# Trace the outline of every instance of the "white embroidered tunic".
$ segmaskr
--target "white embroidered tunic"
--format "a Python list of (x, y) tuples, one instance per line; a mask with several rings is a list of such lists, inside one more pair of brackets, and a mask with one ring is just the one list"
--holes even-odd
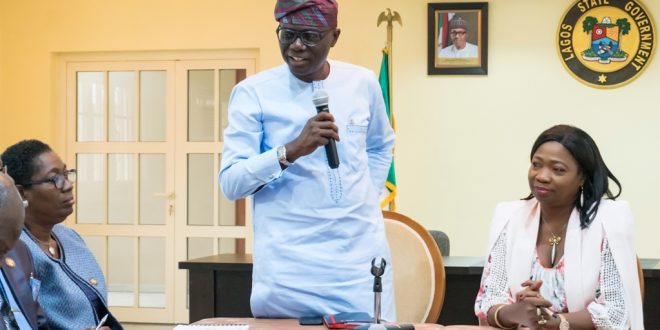
[[(229, 200), (251, 196), (254, 223), (253, 280), (251, 303), (253, 315), (257, 317), (293, 317), (342, 312), (373, 312), (373, 277), (370, 272), (372, 258), (382, 257), (391, 262), (378, 195), (384, 185), (391, 162), (394, 136), (387, 117), (381, 90), (373, 73), (356, 65), (330, 60), (330, 74), (325, 80), (308, 83), (294, 77), (285, 64), (247, 78), (234, 88), (229, 103), (229, 124), (224, 135), (224, 146), (219, 182)], [(311, 98), (316, 89), (323, 89), (329, 94), (329, 109), (339, 129), (340, 140), (336, 144), (341, 165), (336, 169), (330, 169), (324, 148), (320, 147), (310, 154), (300, 158), (283, 171), (276, 156), (276, 147), (290, 142), (299, 135), (307, 121), (317, 113)], [(383, 277), (382, 318), (388, 320), (395, 320), (391, 264)]]

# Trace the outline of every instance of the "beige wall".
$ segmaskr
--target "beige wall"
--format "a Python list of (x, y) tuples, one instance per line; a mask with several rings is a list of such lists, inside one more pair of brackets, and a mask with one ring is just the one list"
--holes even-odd
[[(582, 127), (596, 139), (608, 164), (624, 185), (623, 199), (630, 201), (637, 219), (637, 244), (640, 257), (660, 258), (655, 233), (660, 232), (660, 210), (656, 206), (660, 196), (653, 187), (660, 187), (660, 147), (660, 113), (656, 99), (660, 79), (659, 64), (653, 61), (641, 77), (627, 86), (611, 90), (598, 90), (577, 82), (562, 68), (555, 46), (555, 34), (559, 20), (572, 0), (493, 0), (489, 2), (489, 74), (485, 76), (426, 76), (427, 0), (340, 0), (341, 39), (330, 56), (377, 70), (386, 30), (375, 25), (378, 14), (389, 6), (401, 14), (405, 26), (396, 26), (394, 36), (394, 107), (398, 125), (396, 161), (399, 189), (398, 210), (418, 220), (429, 228), (442, 229), (450, 235), (453, 255), (482, 255), (493, 206), (499, 201), (517, 199), (527, 194), (526, 174), (529, 150), (534, 139), (542, 130), (556, 123), (569, 123)], [(36, 137), (52, 143), (60, 141), (63, 131), (55, 124), (56, 100), (55, 53), (84, 52), (248, 48), (260, 50), (259, 68), (264, 69), (281, 63), (274, 32), (276, 25), (272, 18), (273, 0), (246, 1), (242, 0), (114, 0), (73, 0), (51, 1), (25, 0), (21, 1), (0, 1), (0, 87), (0, 108), (3, 115), (0, 148), (23, 138)], [(651, 15), (660, 16), (660, 1), (645, 0)]]

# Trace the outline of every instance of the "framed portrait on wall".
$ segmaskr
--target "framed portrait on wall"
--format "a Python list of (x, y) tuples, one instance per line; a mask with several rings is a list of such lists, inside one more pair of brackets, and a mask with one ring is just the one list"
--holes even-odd
[(468, 3), (428, 3), (428, 75), (487, 75), (488, 21), (488, 2), (470, 2)]

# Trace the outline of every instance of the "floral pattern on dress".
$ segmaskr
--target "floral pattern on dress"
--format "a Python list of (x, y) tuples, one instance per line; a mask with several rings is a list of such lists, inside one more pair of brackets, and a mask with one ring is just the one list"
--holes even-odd
[[(593, 324), (597, 329), (608, 330), (630, 329), (630, 320), (625, 306), (623, 285), (606, 237), (604, 237), (601, 244), (601, 262), (598, 288), (594, 294), (594, 299), (586, 308), (590, 314)], [(508, 279), (505, 266), (507, 257), (506, 244), (506, 226), (500, 234), (485, 263), (480, 286), (475, 303), (475, 313), (482, 325), (488, 324), (487, 314), (491, 307), (500, 304), (511, 304), (516, 301), (511, 295), (507, 283)], [(553, 310), (565, 313), (569, 312), (566, 297), (564, 276), (565, 268), (564, 258), (553, 268), (545, 268), (539, 261), (538, 255), (534, 253), (531, 270), (531, 280), (544, 280), (540, 293), (553, 304)]]

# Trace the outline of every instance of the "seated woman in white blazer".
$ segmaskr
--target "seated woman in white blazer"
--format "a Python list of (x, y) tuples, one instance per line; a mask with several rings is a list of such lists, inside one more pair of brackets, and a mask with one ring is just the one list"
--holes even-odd
[[(593, 139), (580, 128), (559, 124), (543, 132), (533, 145), (528, 177), (531, 194), (523, 200), (499, 204), (495, 210), (488, 246), (488, 254), (474, 310), (481, 323), (505, 329), (525, 326), (535, 329), (643, 329), (642, 307), (633, 237), (633, 217), (627, 202), (613, 201), (621, 194), (621, 185), (605, 164)], [(608, 187), (609, 179), (618, 186), (618, 192), (615, 196)]]

